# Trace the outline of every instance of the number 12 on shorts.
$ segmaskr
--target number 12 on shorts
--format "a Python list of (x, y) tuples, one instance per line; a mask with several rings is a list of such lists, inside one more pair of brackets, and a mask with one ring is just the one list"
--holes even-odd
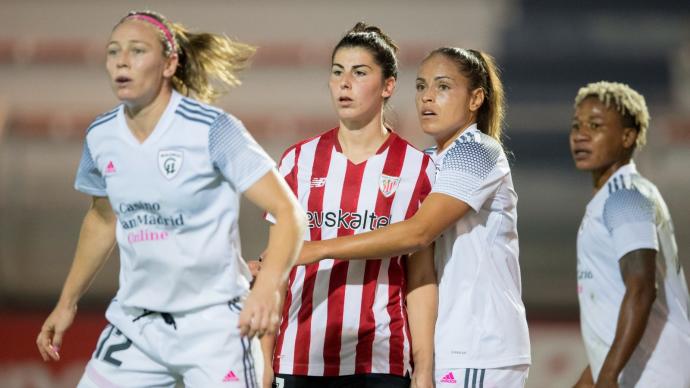
[(117, 329), (113, 325), (109, 324), (104, 331), (105, 334), (98, 344), (95, 352), (93, 356), (94, 359), (100, 359), (117, 367), (118, 367), (123, 363), (119, 359), (115, 357), (116, 353), (127, 349), (132, 346), (132, 341), (126, 337)]

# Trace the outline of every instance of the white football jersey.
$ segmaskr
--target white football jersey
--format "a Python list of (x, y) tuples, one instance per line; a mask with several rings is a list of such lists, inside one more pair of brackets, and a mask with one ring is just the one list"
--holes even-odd
[(478, 130), (473, 124), (450, 146), (438, 154), (433, 148), (430, 152), (438, 167), (436, 179), (431, 192), (446, 194), (467, 203), (472, 209), (456, 223), (445, 230), (436, 241), (435, 258), (439, 287), (439, 308), (435, 334), (436, 369), (469, 368), (494, 368), (530, 364), (530, 345), (524, 305), (521, 299), (521, 279), (518, 256), (517, 214), (516, 210), (517, 196), (513, 188), (509, 165), (501, 145), (494, 139)]
[[(690, 300), (684, 274), (679, 262), (672, 222), (667, 206), (656, 187), (637, 172), (635, 165), (631, 162), (616, 171), (590, 201), (580, 227), (577, 240), (577, 253), (578, 291), (582, 333), (593, 376), (596, 379), (615, 336), (620, 307), (626, 290), (618, 261), (626, 254), (639, 249), (652, 249), (658, 251), (656, 265), (657, 297), (653, 305), (644, 335), (622, 374), (638, 374), (642, 371), (664, 368), (680, 360), (685, 364), (690, 353)], [(688, 369), (686, 363), (684, 368), (676, 368), (677, 372)], [(668, 373), (664, 378), (667, 383), (671, 377)]]
[(181, 312), (225, 302), (248, 292), (250, 275), (241, 255), (238, 223), (240, 194), (275, 167), (274, 163), (254, 140), (239, 120), (220, 110), (173, 92), (167, 108), (149, 137), (140, 144), (127, 126), (123, 105), (98, 117), (88, 129), (75, 184), (76, 189), (90, 195), (108, 197), (117, 218), (116, 238), (120, 249), (121, 265), (117, 298), (123, 306), (166, 312)]

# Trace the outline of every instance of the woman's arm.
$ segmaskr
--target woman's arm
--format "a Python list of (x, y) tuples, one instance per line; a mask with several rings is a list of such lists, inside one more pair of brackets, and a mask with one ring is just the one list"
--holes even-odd
[(108, 258), (115, 242), (116, 217), (111, 207), (107, 197), (93, 197), (91, 205), (83, 220), (75, 254), (71, 268), (63, 287), (58, 303), (43, 325), (37, 339), (37, 346), (44, 360), (59, 360), (59, 350), (61, 346), (64, 333), (71, 325), (77, 310), (78, 302)]
[(437, 315), (438, 303), (438, 289), (434, 265), (434, 252), (433, 243), (425, 248), (413, 254), (407, 262), (407, 273), (408, 291), (406, 296), (408, 319), (410, 329), (412, 352), (414, 363), (414, 368), (412, 378), (412, 388), (434, 387), (434, 332)]
[(592, 375), (590, 366), (588, 365), (583, 371), (579, 379), (576, 383), (573, 388), (590, 388), (594, 387), (594, 383)]
[(327, 240), (309, 242), (304, 245), (298, 264), (307, 264), (331, 257), (348, 260), (388, 257), (415, 252), (429, 245), (447, 228), (463, 217), (471, 208), (467, 203), (445, 194), (431, 193), (423, 202), (418, 211), (410, 219), (392, 224), (386, 227), (369, 232), (356, 235)]
[(279, 321), (281, 300), (280, 290), (300, 250), (306, 227), (306, 216), (293, 194), (283, 179), (279, 176), (275, 170), (271, 170), (248, 189), (245, 194), (248, 199), (275, 218), (275, 223), (270, 229), (268, 245), (261, 265), (261, 269), (256, 279), (240, 316), (239, 325), (242, 334), (250, 336), (257, 334), (261, 336), (274, 333)]
[(651, 249), (639, 249), (631, 252), (622, 257), (619, 264), (626, 290), (620, 307), (615, 337), (610, 349), (605, 359), (596, 383), (595, 387), (617, 387), (618, 376), (626, 364), (639, 343), (644, 333), (653, 303), (656, 297), (655, 278), (655, 260), (657, 252)]

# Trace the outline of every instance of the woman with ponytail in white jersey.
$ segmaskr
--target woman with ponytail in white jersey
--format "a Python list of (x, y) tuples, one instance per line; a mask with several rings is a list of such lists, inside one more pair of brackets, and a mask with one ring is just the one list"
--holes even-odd
[[(380, 255), (369, 261), (351, 262), (335, 258), (308, 265), (295, 267), (290, 274), (285, 295), (286, 300), (279, 332), (274, 341), (265, 341), (266, 356), (274, 349), (272, 362), (276, 388), (335, 388), (344, 387), (395, 388), (418, 387), (432, 388), (433, 328), (436, 311), (436, 284), (434, 274), (432, 249), (421, 250), (412, 260), (400, 255)], [(308, 216), (309, 228), (304, 238), (312, 241), (361, 233), (409, 218), (430, 191), (434, 168), (430, 158), (396, 134), (385, 122), (382, 111), (394, 91), (398, 70), (395, 44), (377, 27), (359, 23), (341, 39), (332, 52), (329, 87), (339, 123), (337, 127), (288, 148), (280, 162), (280, 172), (294, 191)], [(266, 367), (265, 386), (272, 381), (270, 370)]]
[(304, 263), (331, 257), (346, 257), (360, 259), (413, 252), (423, 248), (435, 241), (435, 260), (439, 291), (439, 306), (435, 334), (435, 383), (441, 387), (524, 387), (531, 358), (525, 310), (522, 302), (516, 219), (516, 196), (507, 159), (500, 140), (503, 114), (503, 89), (493, 60), (489, 55), (473, 50), (443, 47), (432, 51), (420, 65), (416, 82), (416, 102), (422, 130), (434, 138), (437, 145), (429, 152), (437, 164), (436, 180), (429, 195), (410, 219), (371, 232), (349, 237), (305, 243), (299, 262)]
[[(106, 48), (106, 66), (114, 93), (122, 104), (97, 118), (88, 129), (75, 184), (76, 189), (93, 196), (91, 207), (84, 218), (73, 263), (56, 307), (43, 324), (36, 343), (44, 360), (59, 360), (63, 337), (76, 315), (78, 302), (117, 243), (121, 261), (119, 290), (105, 313), (108, 321), (78, 387), (173, 387), (179, 383), (193, 387), (258, 386), (250, 338), (275, 331), (279, 316), (279, 285), (285, 280), (300, 247), (306, 221), (297, 201), (262, 148), (255, 142), (239, 120), (217, 108), (205, 104), (225, 91), (218, 87), (239, 85), (236, 72), (245, 67), (255, 48), (215, 34), (189, 32), (186, 28), (150, 11), (130, 12), (115, 25)], [(262, 271), (249, 293), (249, 272), (241, 256), (238, 230), (239, 198), (241, 194), (276, 217)]]
[(577, 274), (581, 329), (589, 362), (575, 387), (661, 387), (690, 388), (690, 298), (684, 272), (679, 260), (671, 215), (658, 189), (638, 172), (633, 161), (633, 154), (645, 145), (650, 117), (644, 97), (626, 84), (603, 81), (589, 84), (580, 89), (575, 98), (575, 110), (570, 135), (570, 146), (576, 169), (591, 172), (594, 195), (587, 206), (577, 237)]

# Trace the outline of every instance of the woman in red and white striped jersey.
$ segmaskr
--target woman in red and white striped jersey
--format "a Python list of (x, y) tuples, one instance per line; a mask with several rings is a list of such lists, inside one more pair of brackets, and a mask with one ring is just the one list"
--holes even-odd
[[(264, 343), (264, 349), (274, 350), (272, 363), (277, 387), (409, 387), (411, 379), (419, 387), (432, 387), (433, 327), (435, 321), (437, 291), (434, 274), (432, 249), (428, 248), (417, 253), (418, 258), (408, 261), (406, 255), (384, 255), (368, 261), (352, 262), (336, 258), (293, 268), (287, 285), (282, 322), (274, 343)], [(304, 239), (311, 241), (358, 234), (410, 218), (431, 189), (434, 167), (429, 157), (396, 134), (385, 122), (383, 112), (387, 101), (395, 89), (397, 74), (396, 46), (379, 28), (359, 23), (342, 38), (333, 51), (329, 86), (339, 123), (337, 127), (287, 148), (280, 164), (280, 171), (308, 214), (309, 228)], [(265, 375), (264, 385), (271, 381), (271, 375)], [(416, 369), (412, 373), (412, 357)]]

